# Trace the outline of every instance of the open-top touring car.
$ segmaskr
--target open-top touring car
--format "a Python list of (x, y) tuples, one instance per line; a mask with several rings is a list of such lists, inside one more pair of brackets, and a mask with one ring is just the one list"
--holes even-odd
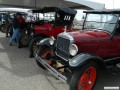
[(98, 69), (107, 70), (108, 70), (113, 73), (117, 73), (120, 72), (120, 10), (100, 10), (96, 11), (92, 10), (94, 11), (85, 11), (86, 15), (84, 22), (83, 28), (84, 29), (79, 31), (73, 32), (66, 32), (67, 29), (64, 30), (66, 31), (62, 33), (57, 36), (57, 39), (54, 39), (53, 37), (45, 39), (40, 42), (39, 41), (40, 48), (34, 53), (36, 60), (37, 64), (42, 68), (46, 69), (51, 72), (54, 76), (65, 82), (68, 82), (70, 85), (70, 90), (92, 90), (94, 86), (97, 79), (98, 73), (100, 70)]
[(38, 42), (43, 39), (46, 38), (51, 37), (49, 36), (54, 36), (56, 38), (58, 34), (64, 31), (63, 29), (65, 25), (66, 27), (67, 25), (67, 30), (70, 31), (71, 31), (72, 23), (77, 12), (78, 11), (65, 7), (46, 7), (40, 10), (33, 10), (33, 12), (38, 14), (39, 17), (40, 15), (43, 16), (43, 19), (38, 21), (39, 23), (39, 25), (33, 24), (34, 31), (33, 29), (34, 34), (32, 35), (32, 39), (29, 46), (30, 52), (30, 57), (33, 57), (33, 52), (38, 48), (37, 43)]

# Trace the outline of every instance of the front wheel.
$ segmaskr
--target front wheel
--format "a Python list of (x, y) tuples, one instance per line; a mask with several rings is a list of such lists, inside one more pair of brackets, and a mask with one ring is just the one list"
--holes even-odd
[(34, 57), (33, 54), (33, 52), (37, 50), (38, 48), (37, 43), (41, 41), (43, 38), (44, 37), (35, 37), (37, 38), (33, 38), (30, 43), (29, 45), (30, 57), (29, 55), (30, 58)]
[[(37, 51), (37, 55), (43, 59), (46, 60), (47, 63), (50, 64), (51, 64), (51, 60), (50, 60), (52, 56), (51, 51), (52, 53), (52, 49), (50, 47), (46, 46), (41, 46)], [(43, 69), (45, 69), (45, 68), (37, 59), (36, 61), (37, 65)]]
[(1, 32), (5, 33), (5, 24), (2, 24), (0, 28)]
[(28, 46), (30, 42), (31, 36), (29, 34), (23, 33), (20, 35), (19, 42), (19, 43), (21, 47), (24, 46)]
[(97, 64), (93, 62), (93, 63), (86, 64), (82, 67), (76, 70), (71, 79), (70, 86), (70, 90), (92, 90), (95, 84), (97, 77)]

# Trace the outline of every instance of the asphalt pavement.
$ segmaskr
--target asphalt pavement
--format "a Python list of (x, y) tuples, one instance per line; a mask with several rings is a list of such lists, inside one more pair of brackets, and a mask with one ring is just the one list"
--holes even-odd
[[(5, 34), (0, 32), (0, 90), (69, 90), (69, 85), (65, 84), (60, 81), (56, 79), (45, 71), (38, 67), (36, 63), (34, 58), (29, 58), (29, 50), (27, 46), (27, 48), (23, 48), (19, 49), (17, 48), (16, 44), (13, 46), (9, 46), (9, 37), (5, 37)], [(104, 88), (105, 87), (120, 87), (120, 74), (118, 74), (114, 75), (106, 71), (100, 73), (98, 77), (97, 82), (95, 86), (94, 90), (104, 90)], [(105, 89), (106, 90), (120, 90), (118, 89)]]

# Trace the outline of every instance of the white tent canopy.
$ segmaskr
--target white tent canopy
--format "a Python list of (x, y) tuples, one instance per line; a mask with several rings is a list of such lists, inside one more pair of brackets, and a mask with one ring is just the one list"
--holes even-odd
[(92, 2), (87, 0), (67, 0), (65, 1), (70, 1), (71, 2), (80, 4), (88, 7), (92, 9), (104, 9), (106, 7), (104, 6), (106, 5), (95, 2)]
[[(63, 6), (75, 8), (85, 9), (89, 10), (90, 9), (94, 9), (98, 8), (99, 9), (103, 8), (104, 5), (102, 4), (89, 1), (89, 2), (85, 0), (0, 0), (0, 6), (3, 7), (7, 7), (5, 6), (10, 7), (15, 7), (30, 8), (37, 8), (48, 7)], [(94, 6), (95, 4), (95, 8)]]
[(18, 8), (0, 8), (0, 12), (26, 12), (26, 13), (30, 10), (32, 9), (30, 9)]

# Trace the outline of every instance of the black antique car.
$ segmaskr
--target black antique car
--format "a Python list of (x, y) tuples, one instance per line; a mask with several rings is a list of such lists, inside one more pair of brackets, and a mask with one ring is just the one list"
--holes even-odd
[(49, 36), (54, 36), (56, 38), (59, 33), (63, 32), (64, 25), (65, 26), (67, 26), (68, 31), (71, 31), (73, 21), (75, 16), (77, 12), (76, 10), (70, 8), (64, 7), (45, 7), (39, 10), (33, 10), (33, 14), (34, 12), (37, 16), (36, 19), (37, 17), (37, 22), (34, 22), (33, 25), (33, 32), (32, 39), (29, 46), (30, 53), (30, 57), (33, 57), (33, 53), (37, 48), (38, 50), (38, 46), (36, 45), (37, 43), (38, 42), (43, 39), (46, 38), (51, 37)]
[(67, 31), (66, 27), (64, 30), (66, 30), (64, 32), (59, 34), (56, 39), (53, 37), (45, 39), (38, 43), (38, 45), (40, 45), (39, 49), (34, 53), (36, 60), (37, 63), (41, 68), (46, 69), (53, 75), (64, 82), (66, 82), (70, 84), (70, 90), (93, 90), (94, 87), (98, 76), (99, 71), (102, 71), (107, 70), (110, 72), (115, 73), (119, 73), (120, 71), (120, 10), (116, 10), (112, 9), (114, 10), (107, 10), (85, 11), (86, 15), (86, 16), (84, 21), (83, 30), (78, 31), (74, 32), (65, 32)]

